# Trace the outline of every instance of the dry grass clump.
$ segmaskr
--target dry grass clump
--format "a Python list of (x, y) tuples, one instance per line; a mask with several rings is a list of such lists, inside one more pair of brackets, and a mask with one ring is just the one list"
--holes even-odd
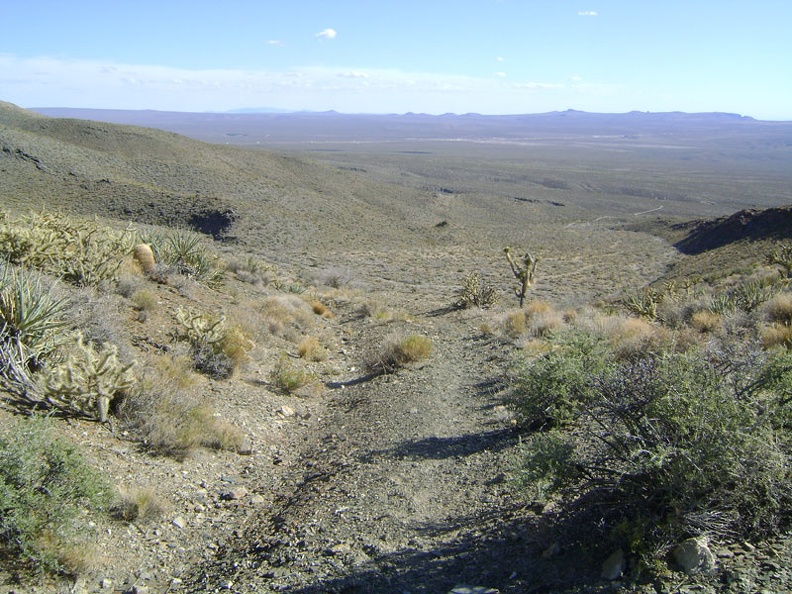
[(333, 319), (335, 316), (331, 310), (323, 303), (317, 299), (312, 299), (308, 302), (311, 307), (313, 312), (318, 315), (327, 319)]
[(195, 449), (201, 447), (237, 451), (244, 442), (244, 434), (240, 429), (217, 416), (211, 405), (190, 391), (180, 389), (174, 382), (149, 369), (141, 379), (141, 388), (135, 395), (124, 400), (119, 406), (118, 414), (138, 435), (144, 445), (152, 451), (182, 459)]
[(766, 316), (769, 321), (784, 325), (792, 325), (792, 293), (788, 292), (784, 292), (776, 295), (764, 304), (764, 311)]
[(297, 295), (289, 294), (272, 296), (262, 303), (254, 306), (260, 315), (260, 324), (264, 332), (296, 343), (314, 324), (314, 313), (311, 305)]
[(298, 345), (298, 355), (302, 358), (307, 360), (316, 362), (325, 360), (327, 357), (327, 350), (322, 346), (317, 338), (312, 336), (307, 336), (302, 339)]
[(789, 348), (792, 346), (792, 326), (774, 323), (774, 324), (761, 328), (760, 333), (760, 338), (764, 348), (769, 349), (778, 347)]
[(391, 373), (412, 363), (424, 360), (430, 356), (432, 349), (432, 342), (430, 338), (422, 335), (411, 334), (406, 336), (400, 335), (393, 335), (387, 338), (381, 346), (370, 354), (366, 363), (368, 369), (373, 373)]
[(135, 485), (134, 486), (119, 487), (119, 499), (112, 511), (115, 517), (126, 522), (148, 522), (158, 519), (166, 512), (167, 504), (159, 495), (157, 490), (151, 487)]
[(696, 330), (702, 333), (713, 333), (722, 327), (723, 319), (721, 315), (708, 310), (702, 310), (692, 313), (690, 324)]
[(536, 300), (528, 303), (524, 308), (507, 311), (495, 322), (494, 327), (498, 333), (509, 338), (515, 339), (527, 334), (534, 337), (546, 336), (564, 326), (571, 314), (567, 312), (558, 312), (548, 302), (541, 300)]
[(663, 342), (664, 331), (657, 325), (644, 318), (628, 316), (595, 314), (589, 322), (581, 321), (578, 326), (583, 327), (588, 326), (607, 340), (615, 356), (622, 360), (630, 360), (641, 356), (651, 349), (656, 347)]

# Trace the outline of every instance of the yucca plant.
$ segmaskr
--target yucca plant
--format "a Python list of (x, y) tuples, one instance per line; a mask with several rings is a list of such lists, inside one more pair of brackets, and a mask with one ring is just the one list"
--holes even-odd
[(35, 400), (35, 383), (32, 378), (32, 373), (57, 345), (56, 332), (66, 325), (64, 314), (68, 306), (68, 299), (55, 295), (51, 289), (44, 286), (40, 275), (13, 267), (6, 263), (0, 265), (0, 380), (7, 389)]

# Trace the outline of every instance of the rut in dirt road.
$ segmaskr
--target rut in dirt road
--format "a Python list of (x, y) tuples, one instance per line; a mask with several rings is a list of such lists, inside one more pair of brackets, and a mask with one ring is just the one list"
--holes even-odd
[(503, 592), (517, 586), (531, 535), (531, 525), (516, 519), (522, 514), (504, 482), (509, 453), (516, 440), (491, 384), (497, 371), (489, 356), (498, 349), (458, 312), (424, 319), (418, 324), (421, 331), (432, 336), (434, 349), (431, 359), (420, 366), (335, 389), (311, 439), (306, 441), (291, 490), (274, 503), (271, 514), (250, 518), (240, 540), (250, 546), (245, 551), (229, 548), (221, 565), (203, 575), (204, 587), (229, 587), (236, 591), (345, 592), (447, 592), (461, 583), (494, 587)]

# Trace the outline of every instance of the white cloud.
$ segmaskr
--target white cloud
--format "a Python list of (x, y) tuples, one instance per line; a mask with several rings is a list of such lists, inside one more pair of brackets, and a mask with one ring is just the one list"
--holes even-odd
[(505, 58), (498, 56), (496, 59), (497, 62), (504, 62), (505, 60)]
[(282, 41), (278, 40), (267, 40), (265, 45), (276, 46), (283, 46), (284, 44)]
[(495, 73), (495, 76), (499, 78), (504, 78), (507, 76), (505, 72), (500, 71)]
[(384, 113), (424, 112), (429, 113), (521, 113), (552, 110), (570, 105), (587, 110), (586, 98), (603, 96), (609, 89), (573, 82), (520, 81), (509, 75), (510, 84), (499, 72), (480, 77), (387, 69), (362, 68), (353, 66), (301, 67), (284, 70), (245, 70), (231, 69), (189, 70), (156, 65), (142, 65), (46, 58), (26, 59), (0, 54), (0, 89), (4, 89), (1, 99), (25, 107), (79, 107), (117, 109), (151, 109), (165, 111), (223, 111), (242, 107), (261, 106), (300, 110)]
[(327, 28), (314, 35), (316, 38), (321, 40), (328, 39), (328, 40), (333, 39), (337, 36), (337, 31), (331, 28)]
[(578, 11), (578, 16), (596, 17), (599, 14), (595, 11), (588, 10), (584, 11)]

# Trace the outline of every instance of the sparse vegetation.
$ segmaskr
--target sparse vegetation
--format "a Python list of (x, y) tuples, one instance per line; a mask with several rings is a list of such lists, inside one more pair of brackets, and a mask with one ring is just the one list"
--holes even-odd
[(499, 298), (498, 290), (492, 285), (483, 282), (477, 273), (471, 273), (463, 277), (460, 287), (457, 292), (457, 299), (455, 306), (463, 309), (471, 307), (476, 307), (484, 309), (488, 308), (496, 304)]
[(367, 366), (372, 373), (391, 373), (410, 364), (424, 360), (430, 356), (432, 349), (432, 342), (429, 337), (413, 334), (408, 335), (391, 335), (376, 349), (372, 352), (367, 362)]
[(54, 436), (47, 421), (42, 418), (34, 417), (11, 420), (0, 427), (0, 543), (3, 558), (17, 570), (75, 573), (83, 570), (92, 563), (87, 524), (89, 518), (98, 519), (111, 508), (115, 494), (106, 479), (86, 464), (75, 446)]
[[(0, 104), (3, 209), (0, 225), (0, 376), (4, 393), (0, 411), (2, 554), (22, 582), (27, 571), (79, 572), (94, 561), (87, 539), (107, 544), (111, 566), (89, 576), (113, 577), (112, 589), (130, 589), (125, 577), (147, 571), (153, 588), (216, 589), (213, 563), (197, 581), (191, 561), (209, 553), (253, 586), (268, 572), (267, 587), (311, 588), (330, 574), (350, 578), (351, 560), (382, 546), (440, 551), (429, 570), (401, 588), (434, 588), (461, 550), (470, 574), (487, 564), (509, 589), (544, 588), (536, 565), (547, 563), (559, 589), (568, 589), (559, 568), (578, 556), (552, 552), (579, 546), (595, 564), (618, 547), (628, 554), (625, 590), (640, 570), (666, 590), (666, 551), (688, 536), (708, 535), (718, 546), (776, 536), (789, 526), (792, 322), (788, 230), (778, 225), (763, 235), (756, 214), (744, 213), (729, 225), (692, 220), (747, 202), (768, 206), (791, 201), (788, 161), (776, 153), (754, 174), (770, 143), (750, 142), (749, 166), (738, 157), (744, 149), (718, 135), (716, 160), (685, 134), (674, 141), (696, 148), (668, 151), (666, 138), (642, 135), (638, 152), (629, 136), (607, 140), (587, 136), (587, 143), (620, 143), (620, 167), (614, 169), (611, 152), (527, 142), (516, 161), (510, 144), (435, 143), (416, 159), (414, 141), (313, 151), (310, 157), (210, 147), (167, 134), (33, 119), (18, 129)], [(541, 246), (547, 283), (535, 284), (536, 257), (506, 252), (520, 309), (495, 302), (512, 280), (491, 284), (467, 270), (497, 270), (505, 237)], [(223, 498), (225, 486), (243, 484), (290, 503), (276, 522), (247, 522), (254, 505), (264, 521), (269, 505)], [(449, 533), (389, 522), (396, 505), (404, 515), (419, 502), (427, 525), (463, 525), (453, 547), (437, 546)], [(358, 517), (385, 539), (370, 548), (344, 503), (355, 486), (371, 486)], [(281, 558), (262, 556), (254, 574), (234, 557), (237, 542), (269, 548), (276, 538)], [(120, 497), (83, 463), (72, 440), (124, 485)], [(525, 490), (505, 496), (508, 456), (517, 456), (513, 473)], [(291, 498), (290, 483), (276, 478), (279, 466), (298, 478), (306, 498)], [(108, 510), (126, 526), (94, 526), (94, 511)], [(315, 524), (290, 528), (308, 501)], [(99, 499), (74, 487), (83, 470)], [(31, 408), (50, 409), (51, 420), (25, 419)], [(153, 264), (132, 251), (143, 242), (152, 246)], [(444, 341), (429, 365), (432, 335)], [(236, 455), (251, 452), (252, 439), (261, 446), (256, 460)], [(770, 222), (786, 220), (782, 209), (766, 214)], [(548, 536), (558, 548), (535, 551)], [(350, 584), (331, 579), (324, 586), (341, 590)], [(370, 454), (376, 463), (344, 464)], [(406, 567), (422, 557), (395, 556)], [(657, 178), (672, 151), (673, 167)], [(327, 554), (330, 537), (343, 544)], [(47, 212), (56, 201), (65, 214)]]

